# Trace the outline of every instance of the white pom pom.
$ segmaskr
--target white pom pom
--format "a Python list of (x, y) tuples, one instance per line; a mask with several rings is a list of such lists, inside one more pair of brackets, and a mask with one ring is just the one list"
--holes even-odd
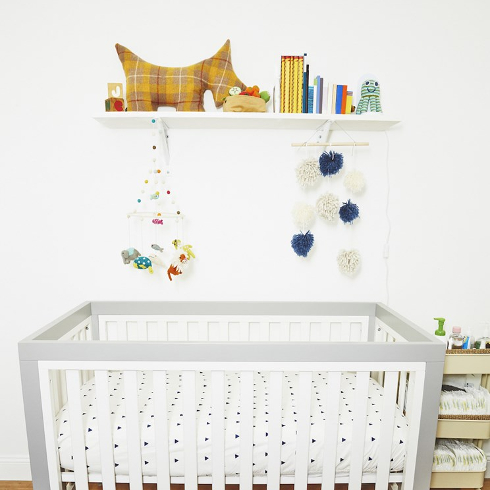
[(296, 169), (296, 176), (298, 182), (302, 187), (313, 186), (321, 174), (320, 172), (318, 160), (314, 159), (308, 159), (299, 163)]
[(344, 186), (350, 191), (354, 193), (358, 193), (362, 191), (365, 187), (366, 183), (364, 176), (360, 171), (356, 170), (352, 170), (344, 177)]
[(292, 212), (294, 224), (302, 231), (308, 231), (313, 223), (315, 218), (314, 207), (303, 202), (299, 202), (294, 205)]
[(338, 255), (337, 260), (338, 265), (341, 272), (348, 275), (352, 275), (356, 273), (360, 265), (361, 259), (359, 252), (356, 250), (351, 250), (349, 251), (345, 250), (341, 250)]
[(339, 208), (340, 204), (339, 199), (336, 195), (330, 193), (326, 193), (319, 198), (316, 203), (316, 209), (319, 216), (329, 221), (334, 221), (338, 218), (339, 212)]

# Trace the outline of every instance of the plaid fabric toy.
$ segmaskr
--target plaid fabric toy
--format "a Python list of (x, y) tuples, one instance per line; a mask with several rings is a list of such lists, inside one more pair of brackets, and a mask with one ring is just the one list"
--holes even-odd
[(128, 111), (157, 111), (159, 106), (170, 106), (175, 107), (177, 111), (204, 111), (203, 96), (206, 90), (211, 90), (217, 107), (221, 106), (225, 97), (229, 95), (229, 88), (237, 86), (244, 90), (246, 87), (234, 73), (231, 61), (230, 41), (228, 39), (221, 49), (212, 57), (190, 66), (184, 67), (166, 67), (154, 65), (143, 60), (122, 45), (116, 43), (116, 48), (126, 76), (126, 95)]

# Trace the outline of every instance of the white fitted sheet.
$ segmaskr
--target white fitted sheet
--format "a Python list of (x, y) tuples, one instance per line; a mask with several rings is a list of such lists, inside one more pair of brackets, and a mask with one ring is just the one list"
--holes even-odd
[[(240, 466), (240, 426), (239, 373), (227, 372), (225, 376), (225, 472), (227, 476), (238, 475)], [(212, 410), (210, 372), (201, 372), (196, 375), (198, 466), (198, 476), (211, 476), (212, 466), (211, 416)], [(156, 469), (152, 373), (138, 372), (138, 395), (143, 475), (156, 476)], [(266, 475), (268, 466), (267, 442), (268, 434), (268, 403), (269, 373), (254, 374), (254, 434), (253, 469), (254, 475)], [(184, 476), (181, 382), (181, 374), (177, 372), (168, 372), (167, 379), (170, 462), (170, 476)], [(296, 438), (296, 409), (298, 389), (298, 373), (284, 373), (283, 382), (281, 474), (285, 475), (294, 474)], [(326, 404), (328, 373), (313, 373), (309, 460), (309, 475), (321, 475), (324, 443), (324, 408)], [(128, 474), (123, 376), (118, 371), (109, 374), (110, 409), (114, 448), (115, 473), (123, 475)], [(349, 470), (353, 420), (351, 415), (356, 397), (355, 387), (355, 373), (342, 373), (339, 427), (337, 446), (337, 472), (341, 473)], [(92, 473), (101, 473), (96, 410), (95, 380), (91, 379), (81, 387), (81, 396), (88, 471)], [(374, 472), (377, 466), (378, 442), (380, 432), (383, 389), (376, 381), (370, 378), (363, 472)], [(403, 469), (408, 431), (407, 420), (397, 405), (394, 426), (391, 471), (399, 471)], [(66, 469), (73, 470), (69, 412), (66, 404), (57, 415), (56, 422), (61, 466)]]

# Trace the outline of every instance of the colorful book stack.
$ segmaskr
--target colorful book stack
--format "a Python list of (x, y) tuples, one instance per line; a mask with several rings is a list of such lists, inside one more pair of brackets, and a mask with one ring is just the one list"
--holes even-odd
[(335, 114), (350, 114), (352, 106), (353, 98), (353, 92), (348, 90), (347, 85), (339, 85), (333, 84), (331, 94), (332, 99), (331, 104), (332, 109), (331, 112)]
[(309, 85), (310, 81), (309, 72), (309, 66), (306, 62), (306, 54), (302, 56), (281, 56), (280, 105), (280, 113), (321, 113), (323, 104), (323, 78), (317, 77), (313, 79), (313, 85)]

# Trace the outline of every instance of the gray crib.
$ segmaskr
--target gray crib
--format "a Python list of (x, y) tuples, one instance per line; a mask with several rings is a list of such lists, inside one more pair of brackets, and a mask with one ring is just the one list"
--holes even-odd
[(144, 483), (156, 483), (158, 490), (170, 490), (170, 483), (184, 483), (186, 490), (196, 490), (199, 484), (212, 484), (214, 490), (225, 490), (225, 484), (239, 484), (242, 490), (251, 490), (254, 484), (267, 484), (268, 489), (278, 490), (281, 483), (293, 483), (296, 490), (304, 490), (309, 483), (322, 484), (322, 490), (334, 489), (335, 483), (348, 483), (351, 490), (361, 488), (362, 483), (373, 482), (378, 490), (401, 484), (403, 489), (429, 489), (445, 351), (445, 345), (384, 305), (373, 303), (227, 302), (86, 302), (19, 343), (19, 351), (32, 476), (35, 490), (88, 489), (89, 482), (100, 482), (104, 490), (114, 490), (117, 483), (129, 483), (131, 490), (142, 490)]

